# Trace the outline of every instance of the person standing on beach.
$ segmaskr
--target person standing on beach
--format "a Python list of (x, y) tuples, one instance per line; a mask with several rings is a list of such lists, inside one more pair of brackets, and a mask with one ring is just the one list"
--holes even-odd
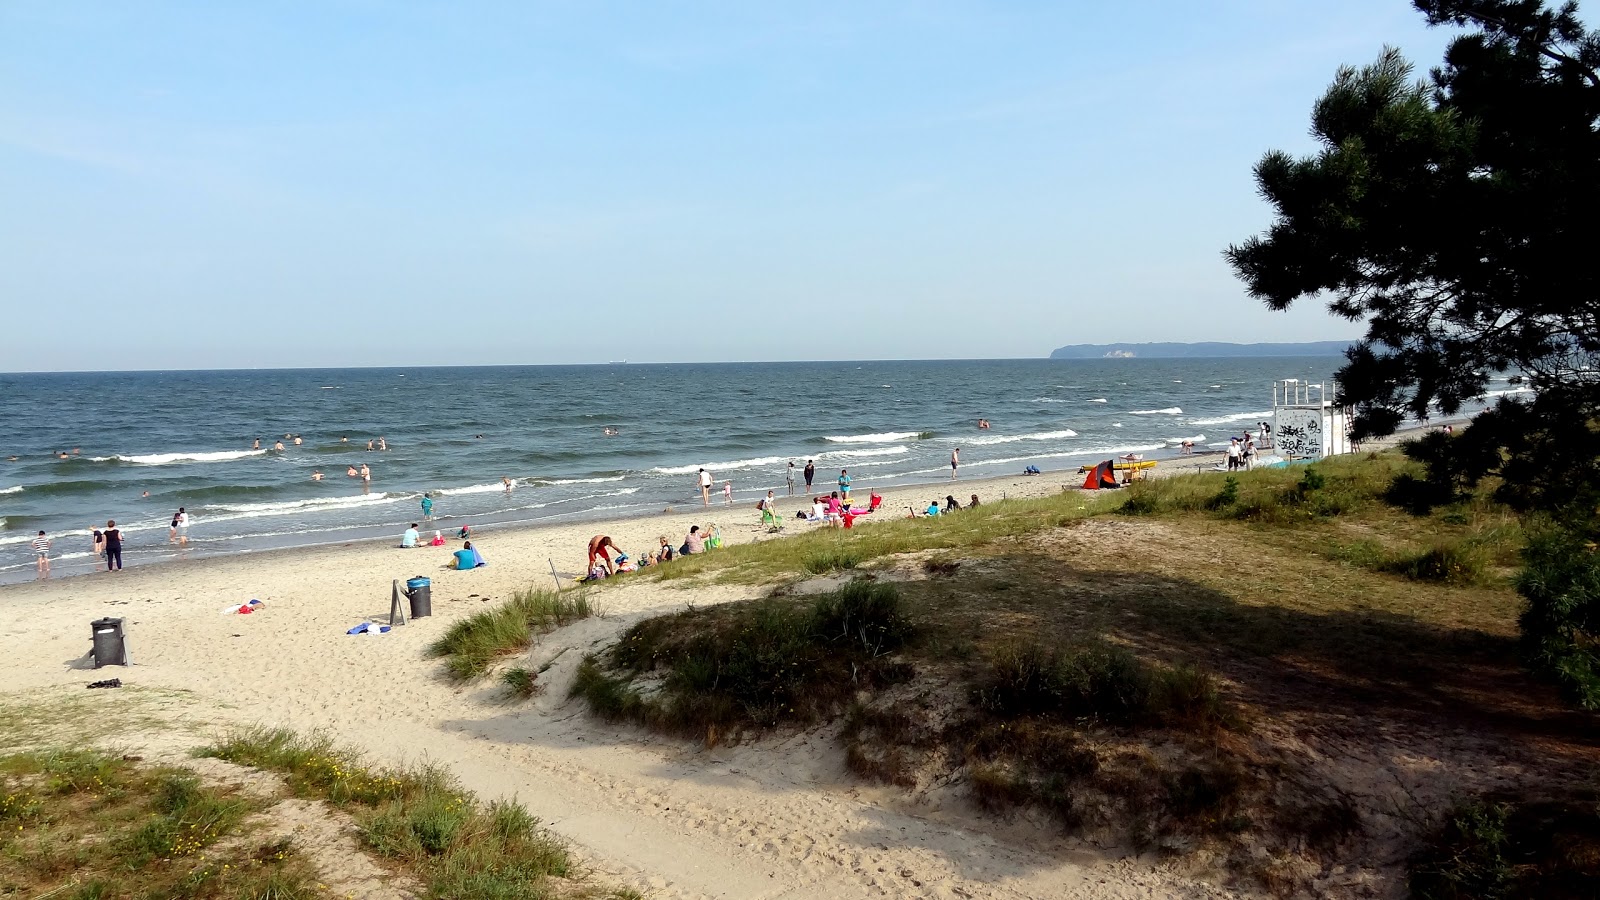
[(122, 535), (114, 520), (108, 520), (103, 536), (105, 545), (105, 557), (108, 571), (122, 570)]
[(179, 513), (175, 512), (169, 524), (169, 544), (177, 544), (179, 521)]
[(840, 474), (837, 481), (839, 489), (839, 493), (843, 500), (848, 501), (850, 492), (851, 478), (848, 474), (847, 469), (841, 469)]
[(809, 459), (803, 470), (803, 475), (808, 495), (810, 492), (813, 484), (813, 480), (815, 472), (814, 461)]
[(699, 484), (702, 495), (703, 503), (703, 507), (709, 507), (709, 492), (713, 484), (713, 477), (705, 468), (699, 468)]
[(619, 557), (626, 554), (616, 545), (610, 536), (604, 535), (597, 535), (592, 537), (588, 543), (587, 551), (588, 555), (587, 568), (592, 571), (595, 567), (597, 559), (602, 560), (608, 574), (615, 574), (617, 570), (611, 557), (611, 551), (615, 550)]
[(726, 502), (730, 507), (733, 505), (733, 496), (732, 481), (725, 481), (723, 491)]
[(425, 492), (421, 500), (421, 509), (425, 521), (431, 521), (433, 517), (433, 509), (434, 503), (431, 497), (430, 493)]
[(951, 480), (956, 480), (958, 476), (959, 454), (961, 448), (957, 447), (952, 450), (950, 464), (952, 472), (951, 476)]
[(190, 522), (190, 518), (184, 507), (180, 507), (176, 517), (178, 541), (180, 547), (186, 547), (188, 543), (188, 533)]
[(91, 527), (92, 539), (92, 549), (96, 560), (104, 557), (105, 540), (98, 524)]
[(36, 554), (36, 570), (39, 578), (48, 578), (50, 573), (50, 554), (51, 542), (44, 530), (40, 530), (32, 542), (32, 547)]
[(786, 484), (788, 496), (794, 496), (795, 492), (795, 475), (796, 467), (794, 461), (790, 460), (788, 463), (786, 473)]

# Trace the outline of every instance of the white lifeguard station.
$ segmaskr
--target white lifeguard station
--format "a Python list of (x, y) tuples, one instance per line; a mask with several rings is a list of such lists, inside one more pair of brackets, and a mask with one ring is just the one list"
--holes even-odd
[(1332, 395), (1337, 392), (1327, 390), (1323, 384), (1291, 379), (1274, 381), (1272, 436), (1274, 452), (1286, 458), (1315, 459), (1351, 452), (1347, 411), (1334, 405)]

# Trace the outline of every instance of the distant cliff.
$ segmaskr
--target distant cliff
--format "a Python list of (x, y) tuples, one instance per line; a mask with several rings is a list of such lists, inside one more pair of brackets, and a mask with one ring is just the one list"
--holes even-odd
[(1058, 348), (1049, 354), (1050, 359), (1127, 358), (1204, 358), (1340, 356), (1352, 341), (1319, 341), (1295, 343), (1232, 343), (1220, 342), (1096, 344), (1070, 345)]

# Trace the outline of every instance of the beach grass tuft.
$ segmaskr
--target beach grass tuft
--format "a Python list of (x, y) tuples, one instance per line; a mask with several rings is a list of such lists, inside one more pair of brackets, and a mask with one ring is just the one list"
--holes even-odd
[(433, 897), (620, 897), (629, 895), (584, 883), (563, 846), (517, 803), (501, 801), (484, 806), (438, 767), (372, 768), (356, 753), (336, 746), (323, 735), (301, 736), (283, 729), (251, 729), (234, 733), (198, 753), (281, 773), (297, 796), (324, 800), (346, 809), (355, 818), (367, 847), (420, 876)]
[(69, 898), (188, 897), (310, 898), (317, 893), (315, 872), (290, 840), (264, 842), (255, 838), (249, 815), (265, 806), (233, 788), (205, 785), (191, 772), (169, 767), (145, 767), (111, 752), (54, 749), (0, 756), (0, 881), (8, 895)]
[(542, 686), (537, 680), (538, 672), (521, 666), (507, 669), (501, 675), (501, 681), (513, 697), (521, 699), (528, 699), (534, 696), (542, 690)]
[[(570, 693), (583, 699), (595, 714), (614, 720), (631, 720), (663, 731), (704, 737), (712, 743), (743, 728), (815, 721), (842, 711), (858, 689), (905, 680), (910, 670), (893, 654), (915, 635), (901, 609), (898, 590), (893, 586), (859, 579), (812, 599), (780, 598), (695, 609), (648, 619), (633, 626), (608, 650), (583, 661)], [(643, 679), (659, 680), (659, 688), (646, 695), (637, 684)]]
[(510, 600), (456, 622), (427, 649), (430, 656), (445, 658), (447, 671), (457, 681), (467, 681), (483, 676), (498, 658), (528, 648), (534, 635), (592, 616), (594, 611), (585, 592), (560, 592), (530, 589), (516, 592)]

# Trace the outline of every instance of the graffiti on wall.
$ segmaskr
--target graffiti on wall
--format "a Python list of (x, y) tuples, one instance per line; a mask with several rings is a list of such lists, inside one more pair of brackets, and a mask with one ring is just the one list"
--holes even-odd
[(1276, 410), (1274, 428), (1274, 449), (1281, 455), (1287, 457), (1308, 457), (1321, 458), (1323, 449), (1323, 436), (1322, 431), (1323, 419), (1321, 411), (1313, 409), (1280, 409)]

